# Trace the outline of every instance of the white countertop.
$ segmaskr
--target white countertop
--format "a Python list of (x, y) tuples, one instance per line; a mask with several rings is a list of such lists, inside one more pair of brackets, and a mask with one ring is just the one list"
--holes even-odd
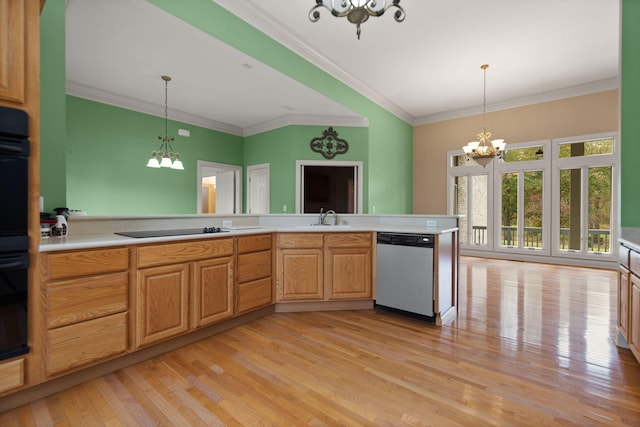
[[(73, 227), (70, 227), (70, 235), (63, 237), (53, 237), (42, 239), (39, 248), (40, 252), (47, 252), (54, 251), (128, 245), (203, 239), (231, 237), (235, 236), (277, 232), (281, 233), (288, 232), (308, 233), (323, 232), (387, 232), (429, 234), (438, 235), (457, 231), (457, 227), (446, 226), (442, 227), (420, 227), (413, 225), (390, 225), (370, 224), (372, 225), (331, 226), (283, 225), (259, 226), (254, 225), (247, 228), (240, 226), (227, 232), (142, 238), (135, 238), (118, 235), (114, 233), (105, 232), (92, 234), (73, 234)], [(133, 231), (131, 230), (118, 230), (122, 231)]]

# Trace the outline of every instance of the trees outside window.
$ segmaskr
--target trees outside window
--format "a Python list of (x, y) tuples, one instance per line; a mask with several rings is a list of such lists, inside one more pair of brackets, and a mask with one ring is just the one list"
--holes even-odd
[(617, 185), (614, 170), (616, 166), (615, 149), (615, 133), (508, 145), (502, 159), (496, 159), (484, 169), (458, 152), (449, 152), (450, 212), (466, 216), (461, 221), (461, 248), (466, 249), (545, 256), (559, 256), (581, 258), (599, 255), (601, 259), (611, 256), (615, 246), (615, 201)]

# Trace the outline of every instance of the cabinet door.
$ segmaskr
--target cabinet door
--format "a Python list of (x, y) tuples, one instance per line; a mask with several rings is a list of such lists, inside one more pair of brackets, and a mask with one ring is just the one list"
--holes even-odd
[(372, 276), (371, 253), (371, 249), (367, 248), (329, 248), (326, 263), (327, 299), (350, 299), (371, 298), (371, 280)]
[(141, 346), (163, 340), (188, 331), (189, 278), (189, 264), (178, 264), (166, 266), (143, 269), (138, 271), (138, 280), (136, 292), (136, 346)]
[(212, 324), (219, 321), (232, 317), (234, 304), (233, 301), (233, 257), (224, 257), (209, 260), (196, 262), (194, 271), (193, 292), (192, 323), (194, 327), (198, 327)]
[(24, 1), (0, 0), (0, 22), (0, 56), (0, 99), (18, 103), (23, 103), (25, 99), (25, 41), (25, 21), (26, 17)]
[(628, 330), (629, 322), (629, 309), (630, 287), (630, 272), (621, 267), (619, 271), (618, 290), (618, 328), (619, 332), (628, 342), (629, 340)]
[(629, 321), (630, 321), (628, 330), (629, 338), (628, 342), (632, 351), (637, 359), (640, 360), (640, 278), (631, 273), (630, 278), (631, 279), (629, 312), (630, 314)]
[(278, 301), (284, 301), (307, 300), (319, 300), (323, 299), (324, 288), (323, 283), (323, 250), (319, 249), (280, 249), (278, 253), (277, 265), (278, 277)]

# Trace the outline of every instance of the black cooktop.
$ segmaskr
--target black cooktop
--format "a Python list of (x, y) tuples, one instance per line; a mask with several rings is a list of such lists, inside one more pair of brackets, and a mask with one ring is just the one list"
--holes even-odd
[(229, 230), (223, 230), (216, 227), (206, 227), (202, 228), (186, 229), (163, 230), (141, 231), (133, 231), (117, 232), (113, 234), (136, 238), (165, 237), (170, 236), (191, 235), (198, 234), (210, 234), (223, 232), (227, 232)]

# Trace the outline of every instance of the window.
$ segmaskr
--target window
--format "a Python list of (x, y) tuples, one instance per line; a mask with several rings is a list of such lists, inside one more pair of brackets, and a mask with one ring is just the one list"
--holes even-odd
[(449, 212), (465, 216), (460, 221), (461, 250), (501, 252), (523, 256), (547, 256), (585, 259), (614, 260), (615, 210), (616, 182), (615, 133), (507, 145), (503, 158), (495, 160), (484, 168), (467, 159), (461, 151), (449, 152), (448, 185)]

